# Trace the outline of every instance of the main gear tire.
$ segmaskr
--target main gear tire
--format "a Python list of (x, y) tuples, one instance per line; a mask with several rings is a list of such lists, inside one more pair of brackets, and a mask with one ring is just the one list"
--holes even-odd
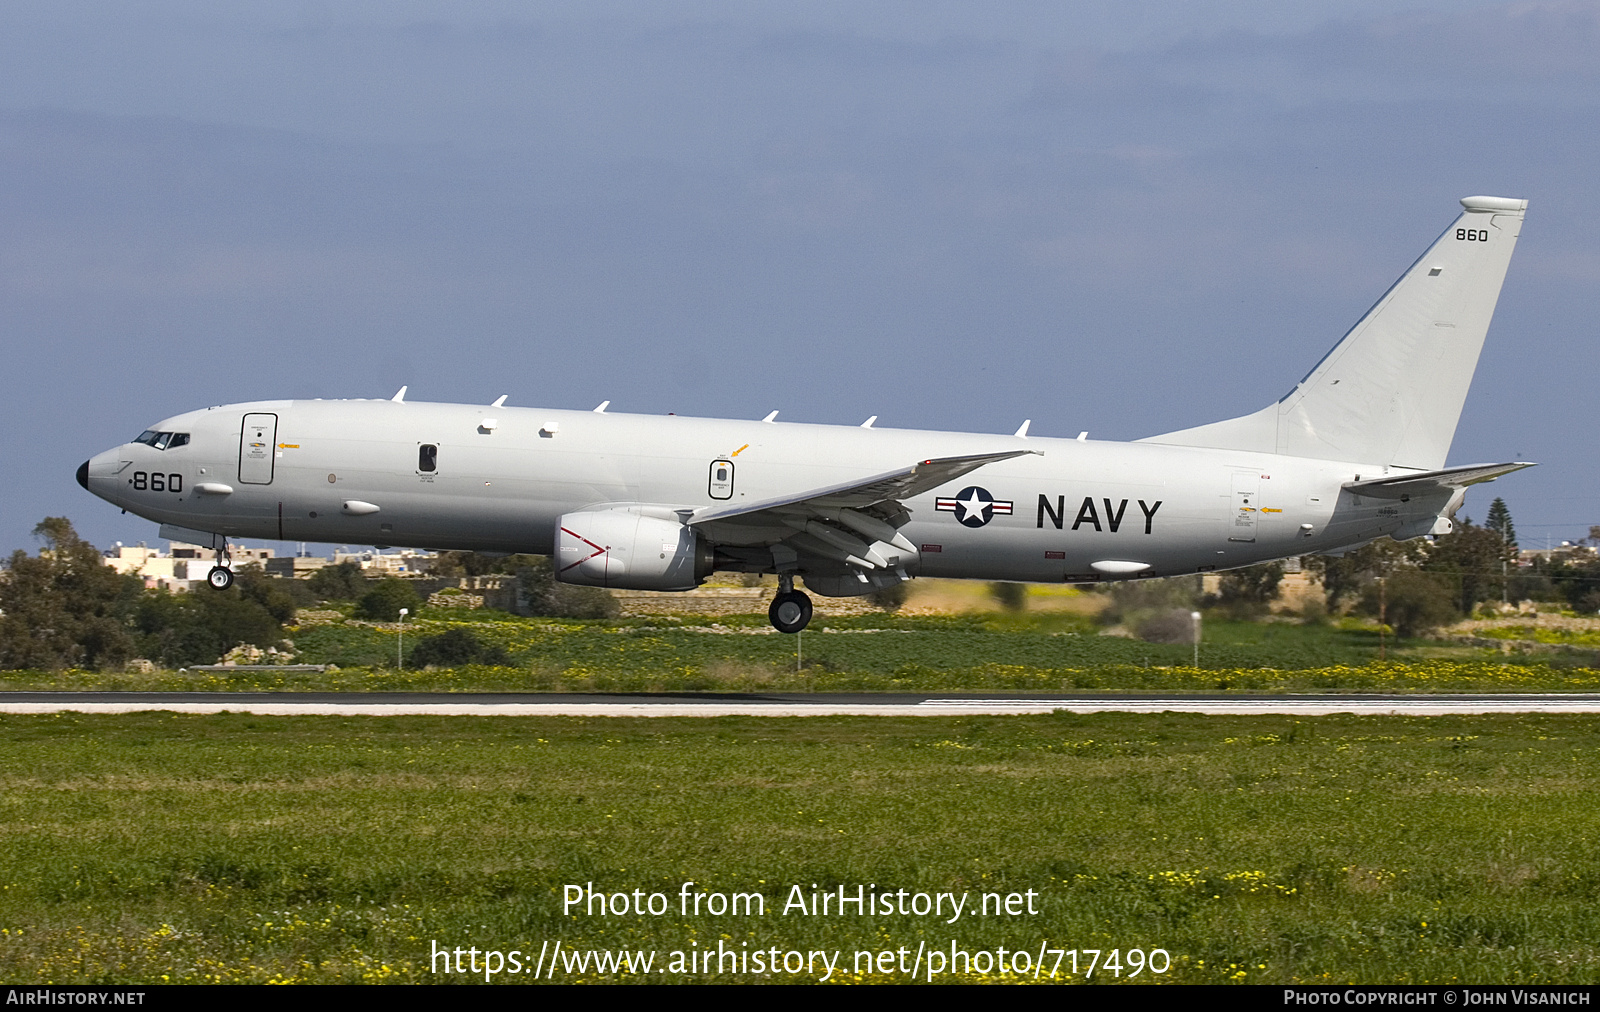
[(231, 586), (234, 580), (234, 575), (230, 569), (222, 566), (214, 566), (207, 575), (207, 582), (215, 590), (226, 590)]
[(793, 590), (776, 595), (769, 608), (769, 621), (779, 632), (789, 634), (799, 633), (808, 625), (813, 613), (813, 607), (810, 598), (803, 592)]

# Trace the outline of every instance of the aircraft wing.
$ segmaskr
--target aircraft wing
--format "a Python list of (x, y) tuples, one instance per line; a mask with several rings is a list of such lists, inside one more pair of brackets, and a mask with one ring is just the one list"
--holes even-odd
[(987, 464), (1041, 451), (1015, 450), (923, 460), (898, 470), (746, 504), (705, 507), (692, 514), (687, 521), (723, 546), (772, 546), (775, 554), (782, 554), (784, 545), (797, 555), (817, 556), (866, 569), (896, 569), (915, 559), (918, 551), (897, 531), (911, 516), (900, 501), (928, 492)]
[(1018, 450), (997, 453), (928, 459), (901, 469), (861, 479), (746, 504), (701, 508), (688, 521), (693, 526), (773, 510), (820, 508), (857, 508), (870, 506), (883, 501), (910, 498), (934, 489), (986, 464), (1042, 451)]
[(1501, 476), (1536, 464), (1528, 462), (1511, 462), (1498, 464), (1483, 464), (1432, 471), (1418, 472), (1344, 483), (1343, 488), (1357, 495), (1390, 499), (1408, 499), (1413, 496), (1439, 491), (1455, 491), (1477, 483), (1492, 481)]

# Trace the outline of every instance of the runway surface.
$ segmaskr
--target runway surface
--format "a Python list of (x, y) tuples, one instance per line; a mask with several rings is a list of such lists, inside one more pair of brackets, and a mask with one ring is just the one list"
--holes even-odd
[(119, 713), (161, 711), (201, 714), (227, 712), (267, 715), (379, 716), (411, 715), (655, 717), (769, 716), (774, 717), (846, 715), (909, 716), (1048, 713), (1059, 709), (1079, 713), (1101, 712), (1316, 715), (1342, 713), (1425, 715), (1513, 713), (1600, 713), (1600, 694), (1481, 694), (1431, 695), (1323, 694), (1281, 695), (991, 694), (970, 696), (862, 693), (777, 694), (687, 693), (639, 694), (391, 693), (45, 692), (0, 692), (0, 713)]

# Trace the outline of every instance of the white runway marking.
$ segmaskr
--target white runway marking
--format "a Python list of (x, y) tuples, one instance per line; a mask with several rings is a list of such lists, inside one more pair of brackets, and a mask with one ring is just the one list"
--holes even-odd
[(0, 712), (22, 714), (71, 712), (94, 713), (171, 712), (201, 714), (228, 712), (272, 716), (399, 716), (403, 715), (484, 716), (696, 717), (735, 716), (797, 717), (816, 716), (921, 716), (1042, 714), (1062, 710), (1078, 713), (1109, 712), (1159, 713), (1174, 712), (1221, 715), (1277, 714), (1310, 716), (1343, 713), (1421, 716), (1455, 714), (1530, 713), (1600, 713), (1600, 697), (1545, 696), (1485, 697), (1350, 698), (1320, 699), (1313, 697), (1053, 699), (1049, 700), (981, 699), (934, 699), (901, 703), (821, 701), (815, 703), (743, 701), (670, 702), (650, 701), (526, 703), (376, 702), (347, 701), (292, 702), (255, 700), (188, 702), (166, 701), (0, 701)]
[(1496, 699), (1480, 697), (1460, 698), (1425, 696), (1414, 699), (1383, 698), (1322, 700), (1302, 697), (1279, 699), (1253, 697), (1234, 700), (1169, 698), (1142, 700), (1115, 700), (1003, 701), (929, 700), (921, 705), (939, 708), (942, 712), (974, 712), (969, 705), (984, 713), (1038, 713), (1065, 710), (1079, 713), (1120, 711), (1142, 713), (1181, 712), (1223, 715), (1273, 714), (1320, 715), (1340, 713), (1425, 715), (1512, 713), (1600, 713), (1600, 701), (1592, 697), (1566, 698), (1555, 696)]

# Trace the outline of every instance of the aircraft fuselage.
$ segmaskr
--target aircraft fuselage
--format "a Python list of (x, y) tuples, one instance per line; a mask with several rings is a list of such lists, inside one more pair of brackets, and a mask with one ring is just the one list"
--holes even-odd
[(1382, 535), (1414, 536), (1432, 531), (1450, 496), (1443, 492), (1406, 501), (1353, 495), (1342, 484), (1392, 473), (1379, 464), (1172, 445), (452, 404), (319, 400), (261, 402), (214, 407), (168, 418), (150, 431), (188, 434), (188, 442), (165, 449), (134, 441), (95, 456), (81, 476), (94, 494), (149, 520), (232, 537), (551, 555), (562, 515), (614, 505), (650, 504), (669, 513), (759, 500), (848, 481), (930, 458), (1019, 450), (1036, 453), (990, 463), (927, 494), (904, 500), (912, 518), (898, 529), (917, 550), (904, 566), (910, 576), (1041, 582), (1191, 574), (1357, 545)]

